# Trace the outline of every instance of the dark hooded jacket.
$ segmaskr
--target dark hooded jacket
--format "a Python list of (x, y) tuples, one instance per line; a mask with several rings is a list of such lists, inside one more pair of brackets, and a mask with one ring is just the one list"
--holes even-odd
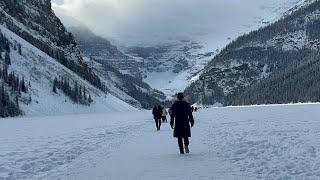
[(178, 100), (173, 104), (171, 108), (172, 108), (171, 119), (170, 124), (173, 128), (174, 125), (174, 137), (191, 137), (191, 132), (190, 123), (192, 127), (194, 123), (194, 119), (192, 114), (191, 107), (189, 103), (183, 100)]
[(162, 110), (160, 110), (158, 106), (155, 106), (152, 111), (152, 113), (154, 117), (155, 120), (161, 119), (161, 116)]

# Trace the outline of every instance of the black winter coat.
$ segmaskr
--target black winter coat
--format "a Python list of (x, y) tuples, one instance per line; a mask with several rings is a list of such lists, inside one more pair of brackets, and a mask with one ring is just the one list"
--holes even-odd
[(161, 114), (162, 110), (158, 109), (158, 107), (154, 107), (152, 111), (152, 113), (154, 117), (155, 120), (161, 119)]
[(189, 103), (185, 101), (177, 101), (172, 105), (172, 109), (170, 125), (173, 127), (174, 125), (174, 137), (191, 137), (191, 132), (190, 123), (192, 127), (194, 123), (194, 119), (192, 114), (191, 107)]

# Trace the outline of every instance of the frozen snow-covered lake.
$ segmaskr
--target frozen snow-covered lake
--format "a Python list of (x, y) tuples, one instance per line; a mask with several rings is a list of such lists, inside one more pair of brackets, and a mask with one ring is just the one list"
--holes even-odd
[(172, 138), (172, 132), (168, 124), (163, 124), (161, 132), (157, 132), (150, 111), (141, 111), (126, 113), (119, 113), (97, 114), (51, 117), (0, 119), (0, 179), (125, 179), (225, 179), (320, 179), (320, 104), (302, 104), (300, 105), (290, 105), (214, 108), (202, 110), (194, 114), (196, 123), (193, 129), (190, 147), (191, 153), (187, 155), (179, 155), (176, 139)]

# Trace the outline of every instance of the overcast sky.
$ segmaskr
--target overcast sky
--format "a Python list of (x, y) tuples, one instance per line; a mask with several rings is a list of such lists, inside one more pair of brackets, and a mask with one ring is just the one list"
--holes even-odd
[(53, 7), (57, 14), (66, 22), (74, 24), (70, 19), (74, 18), (91, 28), (95, 32), (101, 35), (121, 41), (129, 40), (134, 41), (151, 41), (157, 39), (165, 39), (175, 37), (212, 37), (218, 38), (222, 36), (225, 38), (226, 34), (232, 35), (244, 27), (252, 25), (258, 19), (264, 18), (267, 19), (272, 18), (280, 11), (279, 7), (286, 9), (295, 2), (300, 0), (53, 0)]

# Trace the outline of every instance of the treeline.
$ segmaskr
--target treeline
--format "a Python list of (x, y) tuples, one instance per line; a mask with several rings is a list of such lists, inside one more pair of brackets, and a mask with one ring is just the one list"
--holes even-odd
[(7, 90), (5, 89), (4, 84), (2, 84), (0, 90), (0, 117), (12, 117), (17, 116), (22, 114), (22, 112), (19, 107), (19, 105), (18, 96), (15, 96), (15, 99), (12, 99), (9, 94)]
[(55, 57), (58, 61), (74, 72), (81, 77), (86, 80), (93, 85), (102, 91), (106, 93), (108, 92), (108, 89), (106, 85), (101, 81), (100, 77), (96, 75), (92, 68), (88, 66), (85, 62), (83, 62), (81, 57), (80, 56), (78, 62), (66, 59), (63, 55), (62, 57)]
[[(115, 86), (139, 102), (142, 108), (149, 109), (151, 109), (154, 105), (155, 104), (161, 104), (160, 100), (166, 98), (164, 94), (160, 91), (152, 89), (150, 86), (139, 79), (135, 77), (125, 74), (123, 74), (118, 70), (110, 65), (109, 66), (107, 63), (103, 64), (104, 70), (108, 72), (112, 72), (115, 77), (117, 77), (117, 82), (115, 82)], [(136, 101), (129, 101), (125, 101), (130, 104), (135, 106), (139, 106)]]
[(2, 84), (4, 84), (4, 83), (9, 87), (11, 87), (11, 90), (21, 95), (21, 92), (26, 93), (28, 93), (28, 88), (24, 79), (25, 78), (20, 79), (19, 76), (16, 75), (14, 71), (13, 71), (9, 73), (8, 72), (7, 66), (8, 65), (4, 64), (4, 68), (0, 68), (0, 79), (2, 80)]
[[(0, 81), (1, 85), (0, 90), (0, 117), (11, 117), (23, 114), (19, 107), (19, 99), (23, 93), (28, 93), (28, 87), (30, 84), (30, 82), (28, 86), (24, 78), (21, 78), (13, 72), (15, 71), (9, 72), (8, 68), (11, 64), (10, 51), (10, 44), (8, 40), (4, 36), (0, 31), (0, 65), (1, 63), (0, 72)], [(19, 44), (14, 46), (20, 55), (21, 53), (21, 46)], [(31, 97), (29, 97), (29, 101), (31, 101)]]
[(243, 93), (239, 95), (233, 103), (235, 105), (262, 104), (279, 104), (288, 103), (311, 102), (320, 102), (320, 54), (315, 55), (311, 55), (293, 63), (285, 69), (280, 72), (274, 74), (269, 78), (259, 83), (255, 84), (250, 87)]
[(52, 91), (57, 94), (59, 89), (75, 103), (77, 103), (90, 106), (90, 105), (93, 101), (93, 100), (90, 94), (89, 94), (84, 86), (80, 86), (76, 81), (74, 82), (73, 87), (70, 82), (67, 78), (59, 77), (60, 78), (55, 78), (53, 82), (53, 87)]

